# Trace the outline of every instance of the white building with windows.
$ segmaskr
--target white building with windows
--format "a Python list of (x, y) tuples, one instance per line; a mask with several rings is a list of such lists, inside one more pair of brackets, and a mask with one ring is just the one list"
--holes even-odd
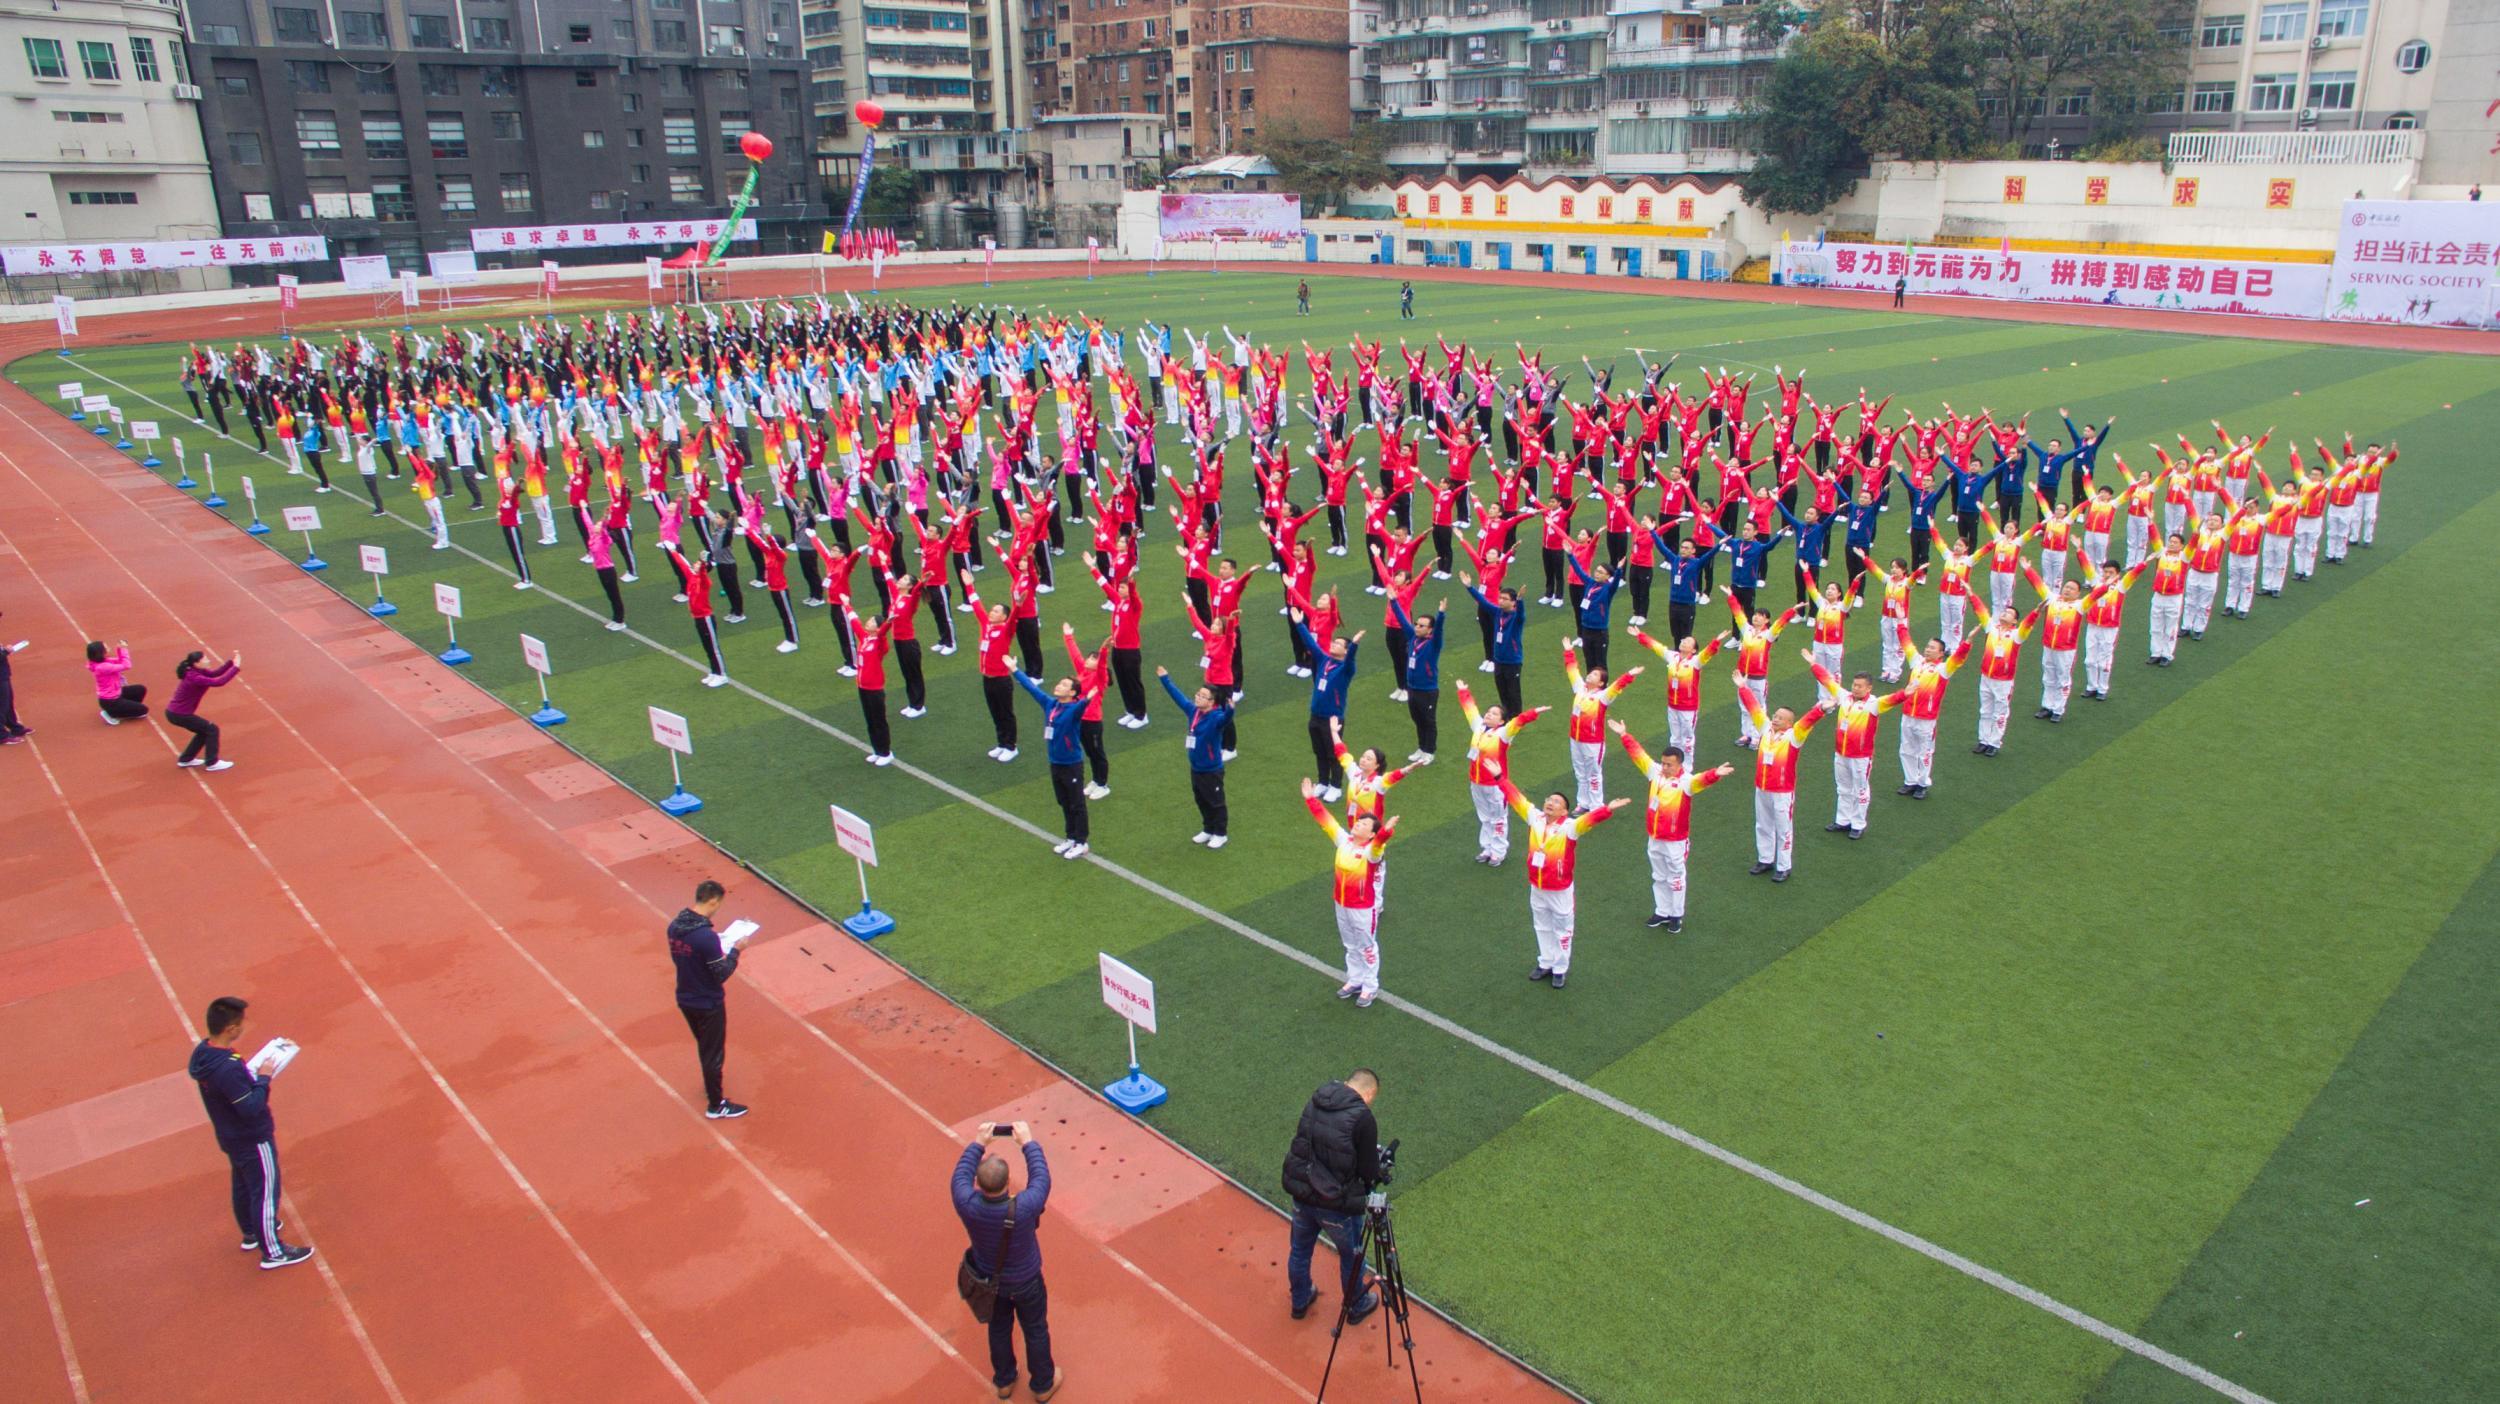
[[(221, 232), (180, 11), (158, 0), (0, 0), (0, 94), (6, 94), (9, 138), (0, 144), (0, 244), (192, 239)], [(20, 301), (70, 291), (129, 293), (224, 287), (228, 277), (222, 270), (188, 269), (10, 281), (9, 296)]]

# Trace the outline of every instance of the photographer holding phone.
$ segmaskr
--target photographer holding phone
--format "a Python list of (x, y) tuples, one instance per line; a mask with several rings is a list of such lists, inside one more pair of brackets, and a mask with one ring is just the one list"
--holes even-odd
[[(968, 1235), (969, 1249), (959, 1275), (959, 1288), (982, 1316), (980, 1297), (987, 1297), (989, 1341), (997, 1398), (1011, 1398), (1018, 1377), (1013, 1335), (1017, 1323), (1023, 1328), (1035, 1400), (1048, 1401), (1065, 1381), (1053, 1360), (1047, 1318), (1048, 1299), (1037, 1232), (1052, 1182), (1046, 1160), (1027, 1123), (985, 1125), (960, 1156), (952, 1176), (952, 1201)], [(1023, 1191), (1010, 1195), (1010, 1166), (1003, 1154), (990, 1153), (994, 1142), (1011, 1137), (1022, 1149), (1027, 1178)]]
[(1338, 1249), (1345, 1324), (1360, 1324), (1378, 1306), (1379, 1297), (1363, 1285), (1365, 1201), (1379, 1170), (1378, 1127), (1371, 1108), (1379, 1088), (1375, 1072), (1359, 1067), (1342, 1080), (1318, 1087), (1303, 1112), (1283, 1167), (1283, 1187), (1295, 1203), (1287, 1265), (1291, 1312), (1296, 1320), (1304, 1318), (1317, 1295), (1309, 1270), (1316, 1242), (1323, 1229)]

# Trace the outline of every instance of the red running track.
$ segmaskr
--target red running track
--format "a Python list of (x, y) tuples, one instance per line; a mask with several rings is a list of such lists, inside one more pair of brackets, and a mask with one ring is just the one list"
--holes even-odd
[[(30, 744), (0, 750), (12, 812), (0, 869), (0, 1148), (18, 1232), (0, 1232), (0, 1399), (25, 1401), (182, 1398), (210, 1371), (245, 1370), (250, 1389), (306, 1400), (934, 1400), (990, 1398), (984, 1334), (954, 1298), (953, 1263), (962, 1246), (944, 1182), (974, 1124), (1029, 1119), (1050, 1153), (1057, 1184), (1043, 1234), (1068, 1401), (1229, 1399), (1308, 1400), (1328, 1345), (1326, 1320), (1290, 1321), (1282, 1299), (1283, 1222), (1274, 1212), (767, 886), (414, 646), (13, 387), (0, 391), (0, 634), (35, 641), (13, 661)], [(200, 1009), (228, 992), (253, 1001), (251, 1043), (282, 1032), (306, 1048), (274, 1092), (291, 1233), (320, 1251), (308, 1267), (263, 1274), (237, 1247), (221, 1159), (184, 1066)], [(705, 874), (732, 882), (732, 908), (765, 928), (732, 991), (731, 1088), (757, 1111), (736, 1123), (704, 1120), (690, 1039), (673, 1006), (659, 928)], [(127, 635), (158, 704), (175, 658), (196, 645), (245, 654), (246, 672), (208, 702), (237, 768), (215, 776), (175, 769), (169, 728), (98, 723), (80, 648)], [(1545, 1401), (1559, 1392), (1437, 1317), (1419, 1313), (1417, 1357), (1433, 1400)], [(1353, 1403), (1410, 1397), (1368, 1326), (1329, 1395)]]

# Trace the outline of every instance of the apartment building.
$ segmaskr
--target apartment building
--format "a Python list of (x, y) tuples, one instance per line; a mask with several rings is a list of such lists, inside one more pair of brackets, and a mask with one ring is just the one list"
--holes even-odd
[(287, 5), (264, 0), (193, 0), (185, 7), (194, 76), (205, 93), (200, 113), (226, 234), (323, 233), (336, 254), (390, 254), (396, 267), (422, 269), (424, 251), (467, 248), (471, 226), (626, 222), (640, 217), (703, 218), (723, 216), (748, 170), (738, 139), (751, 129), (778, 147), (749, 215), (759, 221), (759, 252), (811, 247), (826, 206), (807, 154), (814, 143), (796, 0), (334, 0)]
[[(211, 172), (196, 110), (200, 99), (176, 9), (147, 0), (0, 0), (0, 61), (7, 75), (0, 84), (19, 134), (0, 148), (0, 243), (94, 243), (185, 239), (220, 233)], [(223, 287), (223, 270), (193, 269), (83, 274), (14, 289), (28, 295), (149, 292)]]
[(851, 106), (864, 98), (884, 108), (877, 167), (912, 171), (921, 198), (957, 210), (955, 243), (967, 228), (989, 234), (996, 210), (1017, 206), (1013, 220), (1021, 243), (1021, 207), (1033, 198), (1033, 59), (1051, 43), (1052, 7), (1043, 0), (803, 0), (802, 31), (807, 35), (819, 168), (841, 198), (847, 196), (862, 138)]

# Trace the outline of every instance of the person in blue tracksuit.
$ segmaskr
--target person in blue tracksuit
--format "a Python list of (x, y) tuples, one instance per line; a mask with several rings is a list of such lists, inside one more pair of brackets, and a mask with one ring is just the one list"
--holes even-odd
[(1997, 477), (1994, 472), (1980, 472), (1969, 469), (1966, 463), (1954, 463), (1947, 457), (1943, 461), (1951, 467), (1954, 504), (1959, 534), (1966, 549), (1974, 549), (1978, 538), (1978, 526), (1984, 509), (1986, 488)]
[(1298, 611), (1291, 619), (1296, 635), (1315, 662), (1309, 710), (1309, 733), (1320, 784), (1330, 803), (1341, 797), (1346, 778), (1337, 757), (1334, 724), (1344, 720), (1351, 683), (1356, 671), (1356, 652), (1364, 631), (1334, 639), (1326, 649), (1321, 648)]
[(1404, 680), (1410, 713), (1417, 735), (1417, 750), (1408, 758), (1411, 765), (1429, 764), (1434, 757), (1437, 741), (1438, 666), (1445, 633), (1447, 600), (1442, 601), (1431, 620), (1419, 625), (1410, 615), (1404, 604), (1391, 598), (1397, 622), (1411, 634)]
[(1906, 473), (1897, 478), (1909, 509), (1910, 562), (1913, 569), (1924, 566), (1928, 562), (1934, 533), (1933, 518), (1936, 505), (1953, 486), (1953, 479), (1948, 472), (1937, 474), (1929, 488), (1922, 492)]
[(1997, 509), (2000, 522), (2009, 527), (2019, 527), (2026, 484), (2027, 453), (2019, 449), (2010, 458), (2002, 457), (1996, 460), (1991, 470), (1997, 497)]
[(1799, 603), (1803, 604), (1812, 598), (1813, 590), (1808, 578), (1821, 576), (1828, 558), (1830, 522), (1809, 504), (1803, 521), (1791, 512), (1783, 503), (1779, 510), (1794, 538), (1794, 580)]
[(262, 1066), (247, 1063), (234, 1046), (244, 1032), (247, 1000), (222, 996), (211, 1003), (205, 1017), (206, 1036), (192, 1049), (188, 1071), (198, 1086), (215, 1139), (230, 1162), (232, 1206), (244, 1250), (259, 1253), (261, 1268), (276, 1269), (302, 1262), (313, 1255), (311, 1246), (286, 1244), (281, 1237), (280, 1207), (281, 1187), (273, 1118), (267, 1104), (272, 1074)]
[(1584, 667), (1607, 668), (1607, 643), (1611, 627), (1611, 604), (1623, 581), (1604, 563), (1597, 564), (1594, 576), (1581, 566), (1576, 552), (1565, 552), (1565, 560), (1571, 574), (1582, 588), (1576, 613)]
[(1746, 615), (1754, 612), (1755, 595), (1765, 578), (1768, 554), (1791, 533), (1785, 528), (1765, 539), (1757, 533), (1751, 518), (1739, 522), (1737, 539), (1723, 542), (1732, 560), (1730, 586), (1732, 596)]
[(1524, 650), (1525, 609), (1515, 588), (1503, 588), (1497, 599), (1488, 597), (1468, 572), (1461, 570), (1458, 576), (1476, 602), (1487, 641), (1487, 665), (1494, 674), (1505, 715), (1514, 715), (1519, 711)]
[(1073, 678), (1059, 678), (1048, 691), (1022, 669), (1013, 671), (1014, 680), (1041, 706), (1044, 714), (1043, 733), (1054, 793), (1062, 810), (1064, 838), (1053, 850), (1068, 859), (1080, 858), (1089, 850), (1090, 832), (1088, 802), (1084, 792), (1085, 759), (1081, 744), (1081, 723), (1088, 705), (1101, 692), (1098, 685), (1092, 693), (1081, 692)]
[(2069, 432), (2071, 466), (2075, 475), (2071, 480), (2069, 506), (2080, 506), (2090, 492), (2090, 478), (2097, 469), (2097, 454), (2115, 423), (2114, 417), (2096, 430), (2078, 430), (2067, 410), (2061, 408), (2060, 415)]
[(323, 460), (325, 443), (320, 412), (317, 407), (307, 404), (297, 417), (300, 449), (317, 480), (316, 492), (325, 493), (332, 489)]
[(1840, 510), (1840, 516), (1845, 525), (1846, 548), (1852, 576), (1865, 567), (1854, 564), (1861, 556), (1871, 558), (1881, 515), (1888, 508), (1889, 491), (1880, 499), (1862, 488)]
[[(1158, 666), (1156, 676), (1186, 719), (1186, 747), (1194, 797), (1203, 825), (1192, 841), (1216, 849), (1223, 848), (1229, 839), (1228, 810), (1224, 788), (1223, 730), (1232, 718), (1233, 707), (1217, 701), (1211, 689), (1201, 685), (1194, 699), (1182, 693), (1165, 668)], [(1346, 650), (1350, 661), (1351, 642)]]
[(1680, 541), (1674, 551), (1668, 551), (1660, 540), (1660, 568), (1668, 573), (1669, 637), (1671, 646), (1692, 635), (1697, 607), (1707, 601), (1709, 591), (1701, 585), (1710, 561), (1728, 543), (1722, 536), (1706, 550), (1696, 553), (1689, 538)]

